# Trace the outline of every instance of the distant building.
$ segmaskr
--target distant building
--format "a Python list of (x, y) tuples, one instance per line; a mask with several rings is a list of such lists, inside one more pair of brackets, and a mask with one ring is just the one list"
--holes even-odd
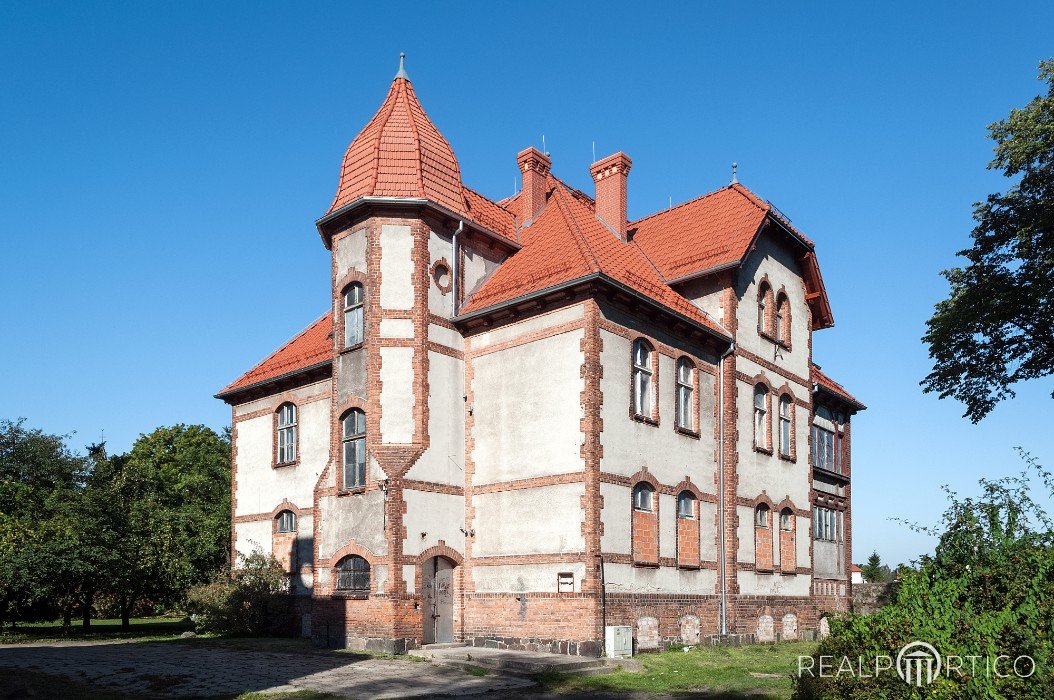
[(769, 203), (737, 183), (635, 221), (627, 221), (628, 156), (618, 152), (590, 165), (596, 196), (576, 190), (552, 175), (550, 155), (529, 147), (516, 156), (523, 191), (497, 202), (465, 186), (453, 150), (426, 114), (401, 68), (380, 108), (345, 153), (335, 200), (316, 226), (332, 257), (329, 308), (321, 318), (217, 395), (233, 408), (233, 550), (273, 552), (292, 575), (303, 632), (321, 643), (401, 651), (422, 643), (455, 641), (596, 655), (607, 625), (630, 625), (641, 650), (721, 632), (789, 638), (817, 625), (820, 611), (848, 608), (851, 555), (851, 416), (865, 407), (812, 363), (812, 333), (834, 324), (813, 244)]
[(858, 565), (854, 564), (851, 567), (851, 583), (856, 584), (864, 582), (863, 573), (861, 568)]

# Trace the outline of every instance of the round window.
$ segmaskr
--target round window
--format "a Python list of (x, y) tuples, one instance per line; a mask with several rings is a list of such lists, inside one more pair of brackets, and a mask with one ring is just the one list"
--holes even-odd
[(443, 263), (437, 263), (433, 268), (433, 278), (437, 287), (445, 293), (451, 289), (451, 275), (449, 267)]

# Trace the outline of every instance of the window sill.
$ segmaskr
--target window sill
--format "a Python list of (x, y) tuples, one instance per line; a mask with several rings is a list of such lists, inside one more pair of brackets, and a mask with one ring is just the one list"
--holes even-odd
[(765, 575), (772, 575), (774, 572), (774, 568), (762, 567), (755, 567), (755, 573)]
[(791, 344), (776, 338), (776, 337), (764, 330), (759, 329), (759, 335), (764, 339), (788, 351), (792, 351)]
[(335, 590), (332, 594), (335, 597), (351, 600), (367, 600), (370, 594), (366, 592), (356, 592)]
[(344, 354), (352, 352), (356, 350), (362, 349), (364, 347), (364, 343), (359, 343), (354, 345), (343, 347), (339, 352), (340, 354)]
[(771, 456), (774, 454), (771, 448), (760, 447), (755, 445), (753, 448), (755, 452)]
[(679, 426), (675, 426), (675, 432), (697, 440), (700, 439), (700, 432)]
[(785, 454), (781, 452), (779, 456), (781, 460), (792, 463), (796, 463), (796, 456), (792, 455)]
[(660, 563), (657, 561), (640, 561), (636, 560), (632, 563), (634, 567), (645, 568), (650, 568), (657, 569), (660, 567)]
[(282, 469), (286, 468), (295, 467), (299, 465), (299, 460), (289, 461), (291, 462), (277, 463), (273, 463), (272, 466), (273, 469)]
[(630, 416), (632, 420), (653, 426), (654, 427), (658, 427), (659, 421), (656, 419), (646, 416), (634, 413), (632, 412)]
[(683, 570), (687, 570), (696, 571), (702, 568), (699, 564), (692, 564), (678, 563), (677, 568)]
[(366, 492), (366, 486), (355, 486), (348, 488), (342, 489), (337, 492), (338, 497), (343, 496), (357, 495), (362, 494)]

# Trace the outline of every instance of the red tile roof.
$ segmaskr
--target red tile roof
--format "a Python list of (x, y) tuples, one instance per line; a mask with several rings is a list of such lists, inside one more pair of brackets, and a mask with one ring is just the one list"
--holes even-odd
[(396, 76), (381, 107), (348, 147), (343, 160), (337, 192), (327, 214), (332, 213), (362, 197), (423, 198), (436, 203), (514, 242), (516, 238), (514, 219), (510, 213), (487, 198), (463, 185), (458, 162), (452, 148), (427, 115), (416, 96), (410, 80)]
[(846, 389), (826, 375), (820, 368), (815, 365), (811, 365), (810, 378), (812, 382), (823, 387), (830, 392), (838, 396), (862, 410), (867, 407), (846, 390)]
[(332, 315), (327, 313), (235, 381), (220, 391), (216, 396), (221, 396), (298, 370), (307, 368), (331, 359), (333, 354), (332, 329)]
[(669, 287), (636, 244), (624, 242), (596, 218), (590, 198), (552, 177), (548, 177), (549, 199), (541, 214), (521, 235), (524, 247), (504, 262), (460, 310), (462, 314), (472, 313), (521, 296), (595, 273), (601, 273), (723, 336), (729, 336), (728, 331), (692, 303)]

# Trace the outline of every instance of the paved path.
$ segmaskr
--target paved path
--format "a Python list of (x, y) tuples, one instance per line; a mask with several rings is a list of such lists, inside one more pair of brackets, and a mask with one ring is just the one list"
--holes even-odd
[(459, 669), (443, 667), (424, 662), (356, 657), (335, 653), (302, 653), (241, 650), (187, 643), (69, 642), (0, 645), (0, 668), (24, 668), (63, 676), (122, 693), (150, 697), (201, 697), (256, 691), (285, 691), (310, 690), (363, 699), (492, 693), (506, 695), (532, 684), (529, 680), (492, 674), (478, 678)]

